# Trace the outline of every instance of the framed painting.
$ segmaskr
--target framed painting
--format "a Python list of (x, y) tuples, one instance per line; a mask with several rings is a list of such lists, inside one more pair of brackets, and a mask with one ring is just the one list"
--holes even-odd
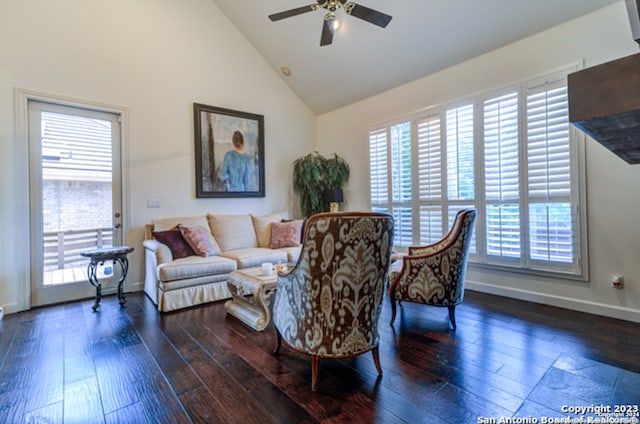
[(221, 197), (265, 197), (264, 164), (264, 116), (255, 114), (194, 103), (196, 178), (196, 198)]

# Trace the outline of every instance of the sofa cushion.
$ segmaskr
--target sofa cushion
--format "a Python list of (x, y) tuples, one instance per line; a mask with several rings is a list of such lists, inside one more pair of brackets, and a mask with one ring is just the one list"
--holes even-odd
[(198, 256), (189, 256), (189, 257), (177, 259), (171, 262), (165, 263), (158, 266), (158, 281), (167, 282), (177, 280), (209, 276), (216, 274), (227, 274), (237, 269), (237, 263), (233, 260), (228, 259), (220, 256), (210, 256), (205, 258)]
[(299, 246), (300, 244), (302, 224), (303, 220), (296, 220), (294, 221), (273, 223), (272, 226), (270, 248), (274, 249)]
[(250, 248), (257, 248), (257, 243), (256, 234), (253, 227), (253, 223), (250, 214), (227, 215), (209, 214), (207, 216), (211, 231), (222, 251), (224, 252), (232, 250)]
[(263, 263), (268, 262), (275, 263), (273, 264), (288, 262), (288, 257), (287, 252), (283, 251), (264, 248), (248, 248), (244, 249), (239, 249), (227, 251), (223, 251), (221, 255), (227, 258), (235, 260), (238, 264), (238, 268), (244, 268), (260, 266)]
[(288, 212), (282, 212), (259, 216), (251, 215), (252, 220), (257, 239), (257, 243), (258, 247), (268, 248), (270, 244), (272, 231), (272, 224), (278, 222), (285, 220), (288, 220)]
[(177, 217), (160, 219), (156, 219), (150, 220), (154, 227), (153, 230), (156, 231), (166, 231), (171, 229), (175, 227), (179, 224), (190, 227), (195, 226), (201, 226), (207, 229), (209, 225), (206, 216), (201, 215), (199, 216), (193, 216)]
[(287, 262), (293, 263), (297, 262), (301, 252), (302, 246), (295, 246), (293, 247), (288, 247), (277, 249), (278, 251), (285, 252), (287, 255)]
[(195, 226), (189, 227), (180, 224), (178, 227), (182, 235), (191, 248), (192, 248), (196, 255), (205, 257), (219, 254), (221, 250), (215, 240), (212, 236), (208, 227)]
[(161, 243), (167, 246), (171, 252), (174, 259), (184, 258), (195, 254), (194, 251), (189, 244), (184, 238), (179, 228), (175, 227), (173, 229), (165, 231), (155, 231), (152, 233), (154, 238)]

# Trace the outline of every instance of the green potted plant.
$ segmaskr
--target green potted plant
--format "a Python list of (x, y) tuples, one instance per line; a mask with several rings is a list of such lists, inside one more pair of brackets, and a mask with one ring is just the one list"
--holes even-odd
[(333, 157), (326, 158), (317, 152), (312, 152), (294, 161), (293, 166), (293, 185), (294, 191), (300, 196), (300, 207), (304, 216), (308, 217), (314, 214), (327, 211), (329, 204), (328, 200), (329, 192), (339, 190), (342, 197), (341, 191), (347, 182), (349, 177), (349, 167), (346, 161), (334, 153)]
[(349, 178), (350, 169), (346, 161), (334, 153), (333, 157), (325, 159), (324, 164), (324, 182), (323, 199), (325, 203), (330, 205), (330, 211), (337, 212), (339, 208), (339, 203), (343, 202), (343, 188), (346, 184)]

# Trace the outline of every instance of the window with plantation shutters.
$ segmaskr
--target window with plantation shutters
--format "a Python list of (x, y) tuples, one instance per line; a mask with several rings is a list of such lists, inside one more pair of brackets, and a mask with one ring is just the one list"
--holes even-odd
[(394, 206), (392, 210), (392, 214), (394, 218), (394, 245), (399, 246), (404, 246), (404, 247), (413, 245), (412, 232), (413, 228), (412, 213), (412, 207), (410, 206)]
[(400, 246), (407, 246), (412, 244), (412, 208), (410, 203), (412, 200), (412, 173), (411, 150), (411, 125), (409, 121), (396, 124), (390, 127), (391, 163), (391, 176), (392, 186), (391, 195), (392, 205), (391, 212), (394, 217), (395, 222), (394, 231), (394, 244)]
[(440, 201), (442, 198), (442, 165), (441, 158), (442, 154), (441, 141), (441, 123), (439, 115), (422, 118), (417, 121), (417, 150), (418, 159), (417, 163), (419, 178), (418, 177), (419, 193), (419, 197), (421, 201)]
[(425, 110), (397, 123), (381, 125), (369, 132), (372, 210), (386, 210), (394, 216), (396, 227), (394, 244), (398, 247), (429, 244), (439, 240), (450, 228), (458, 211), (463, 208), (474, 207), (479, 211), (471, 246), (470, 262), (498, 268), (582, 279), (587, 279), (586, 220), (580, 204), (584, 178), (583, 138), (569, 125), (566, 75), (576, 68), (516, 83), (505, 88), (480, 94), (470, 99)]
[(520, 212), (520, 191), (519, 140), (519, 115), (518, 111), (519, 95), (516, 91), (485, 99), (483, 103), (484, 179), (486, 235), (486, 252), (488, 256), (507, 258), (520, 258), (522, 254), (522, 246)]
[(470, 200), (474, 199), (475, 186), (474, 165), (474, 122), (473, 105), (467, 105), (447, 110), (446, 113), (446, 153), (448, 198), (451, 200)]
[(563, 78), (552, 81), (544, 81), (527, 87), (527, 132), (526, 136), (527, 154), (527, 183), (529, 210), (529, 241), (532, 260), (537, 261), (568, 263), (574, 263), (578, 232), (572, 214), (571, 158), (567, 87)]
[(438, 114), (417, 119), (417, 143), (418, 195), (420, 204), (419, 211), (419, 237), (418, 244), (423, 245), (438, 241), (443, 236), (443, 211), (442, 202), (443, 198), (442, 185), (443, 180), (442, 154), (441, 120)]
[(391, 162), (392, 168), (391, 172), (392, 186), (392, 202), (397, 203), (410, 202), (412, 197), (411, 164), (411, 127), (408, 121), (403, 123), (391, 126), (390, 137), (391, 135)]
[(370, 196), (372, 205), (386, 205), (388, 202), (388, 172), (387, 133), (386, 129), (382, 128), (371, 132), (369, 137), (370, 157)]
[(370, 163), (370, 185), (372, 210), (378, 212), (386, 212), (393, 215), (395, 221), (394, 232), (394, 246), (408, 246), (413, 243), (412, 234), (413, 221), (412, 216), (412, 171), (411, 148), (411, 123), (407, 121), (372, 130), (369, 135)]

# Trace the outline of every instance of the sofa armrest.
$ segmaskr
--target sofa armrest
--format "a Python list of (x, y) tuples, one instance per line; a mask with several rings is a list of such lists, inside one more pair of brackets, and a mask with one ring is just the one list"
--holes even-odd
[(146, 251), (154, 254), (152, 255), (144, 255), (148, 260), (155, 259), (154, 267), (160, 265), (164, 263), (171, 262), (173, 258), (171, 251), (168, 246), (155, 240), (144, 240), (143, 245)]

